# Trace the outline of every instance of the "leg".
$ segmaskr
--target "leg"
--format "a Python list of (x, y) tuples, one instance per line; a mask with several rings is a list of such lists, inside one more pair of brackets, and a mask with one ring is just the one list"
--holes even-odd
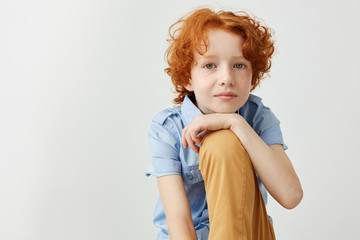
[(235, 134), (229, 130), (221, 130), (212, 133), (206, 137), (201, 145), (199, 155), (199, 169), (204, 179), (210, 220), (210, 231), (209, 240), (214, 240), (225, 239), (229, 240), (236, 239), (263, 239), (270, 240), (275, 239), (272, 225), (268, 218), (264, 202), (260, 192), (257, 179), (249, 156), (241, 143)]

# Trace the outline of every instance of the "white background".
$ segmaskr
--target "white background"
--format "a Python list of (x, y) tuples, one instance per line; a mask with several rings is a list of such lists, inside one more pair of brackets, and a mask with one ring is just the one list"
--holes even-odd
[(162, 71), (166, 67), (163, 56), (167, 46), (166, 38), (169, 26), (189, 11), (200, 6), (209, 6), (215, 9), (244, 10), (255, 15), (275, 31), (276, 51), (270, 78), (266, 79), (254, 93), (262, 97), (265, 104), (269, 106), (281, 121), (285, 141), (289, 148), (287, 152), (291, 158), (303, 185), (304, 198), (298, 207), (290, 211), (283, 208), (270, 198), (267, 211), (273, 218), (277, 239), (359, 239), (359, 157), (358, 153), (360, 85), (358, 72), (360, 63), (359, 4), (356, 0), (331, 1), (301, 0), (185, 1), (133, 1), (99, 0), (25, 1), (1, 0), (0, 5), (0, 239), (8, 240), (107, 239), (154, 239), (157, 230), (152, 224), (152, 212), (158, 195), (155, 178), (146, 178), (144, 173), (150, 161), (150, 153), (147, 142), (147, 130), (153, 116), (165, 107), (171, 107), (173, 96), (169, 77)]

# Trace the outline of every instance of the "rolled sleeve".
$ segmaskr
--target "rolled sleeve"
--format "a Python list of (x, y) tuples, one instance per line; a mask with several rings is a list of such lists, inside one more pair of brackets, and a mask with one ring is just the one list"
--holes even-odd
[(179, 150), (180, 144), (173, 132), (169, 126), (165, 124), (160, 124), (156, 122), (152, 122), (150, 126), (148, 136), (152, 159), (151, 163), (146, 172), (146, 176), (152, 175), (156, 177), (159, 177), (167, 175), (171, 175), (175, 174), (177, 175), (181, 175), (181, 163), (179, 159)]
[(284, 150), (287, 150), (288, 148), (286, 144), (284, 144), (282, 133), (280, 128), (279, 124), (276, 124), (262, 132), (260, 136), (264, 142), (268, 145), (276, 144), (280, 144), (282, 145)]
[(267, 107), (259, 100), (257, 103), (258, 104), (258, 108), (254, 116), (253, 123), (253, 128), (267, 145), (277, 144), (281, 144), (286, 151), (287, 147), (284, 143), (283, 138), (283, 137), (280, 126), (280, 122), (272, 111)]

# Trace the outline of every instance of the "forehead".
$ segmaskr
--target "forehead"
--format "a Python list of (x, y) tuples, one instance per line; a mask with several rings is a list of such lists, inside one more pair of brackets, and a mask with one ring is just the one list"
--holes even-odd
[(236, 34), (228, 30), (221, 29), (215, 28), (211, 28), (206, 31), (205, 35), (199, 47), (198, 46), (194, 52), (195, 58), (203, 56), (216, 55), (242, 55), (242, 47), (244, 43), (244, 39), (240, 34)]

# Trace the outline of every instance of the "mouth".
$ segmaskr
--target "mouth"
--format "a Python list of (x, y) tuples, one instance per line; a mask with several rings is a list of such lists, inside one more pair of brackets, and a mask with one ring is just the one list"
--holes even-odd
[(232, 100), (237, 97), (237, 95), (231, 92), (224, 92), (217, 94), (214, 96), (222, 100)]

